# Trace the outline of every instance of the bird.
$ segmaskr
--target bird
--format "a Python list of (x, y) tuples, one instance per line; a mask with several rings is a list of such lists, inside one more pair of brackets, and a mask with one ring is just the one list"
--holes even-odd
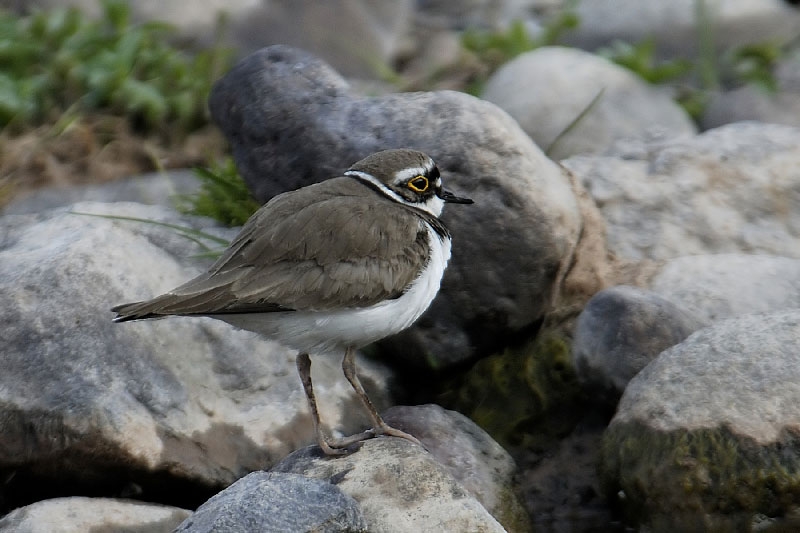
[[(390, 149), (374, 153), (357, 162), (339, 176), (275, 196), (255, 212), (208, 271), (166, 293), (149, 300), (113, 306), (115, 322), (178, 316), (207, 316), (265, 336), (297, 351), (296, 366), (308, 403), (318, 445), (326, 455), (344, 455), (352, 444), (377, 436), (395, 436), (420, 444), (414, 436), (388, 425), (379, 414), (359, 381), (355, 361), (356, 350), (410, 327), (429, 306), (438, 292), (451, 252), (451, 234), (439, 217), (445, 203), (470, 204), (474, 201), (442, 189), (441, 173), (431, 157), (413, 149)], [(372, 421), (371, 429), (346, 437), (327, 436), (322, 427), (311, 378), (310, 356), (342, 355), (342, 371)]]

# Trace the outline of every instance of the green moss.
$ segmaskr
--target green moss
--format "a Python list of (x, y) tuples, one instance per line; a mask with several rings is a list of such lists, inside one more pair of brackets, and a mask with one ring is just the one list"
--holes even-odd
[(580, 391), (571, 362), (569, 347), (565, 339), (546, 333), (540, 335), (536, 340), (520, 348), (511, 348), (482, 360), (462, 376), (449, 392), (440, 400), (450, 408), (460, 411), (470, 417), (504, 446), (520, 446), (539, 449), (571, 430), (579, 415), (578, 403)]
[(620, 502), (627, 515), (634, 521), (692, 530), (700, 523), (707, 531), (733, 531), (742, 527), (746, 530), (756, 514), (774, 517), (784, 515), (800, 505), (800, 432), (784, 431), (775, 443), (762, 445), (750, 438), (734, 434), (728, 427), (666, 432), (656, 431), (640, 423), (623, 423), (610, 426), (603, 438), (601, 472), (606, 493), (611, 498), (624, 494)]
[(532, 38), (529, 34), (523, 22), (518, 20), (511, 23), (507, 30), (501, 32), (477, 30), (468, 30), (463, 33), (461, 42), (464, 48), (476, 56), (481, 63), (486, 65), (487, 69), (482, 75), (471, 82), (466, 92), (477, 96), (481, 93), (486, 80), (498, 67), (521, 54), (543, 46), (554, 45), (559, 41), (563, 34), (579, 25), (579, 18), (574, 12), (568, 9), (560, 13), (548, 22), (539, 36)]

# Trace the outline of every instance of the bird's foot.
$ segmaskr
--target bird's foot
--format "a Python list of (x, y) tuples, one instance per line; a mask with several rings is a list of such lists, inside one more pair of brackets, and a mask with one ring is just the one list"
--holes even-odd
[(354, 444), (379, 436), (389, 436), (402, 438), (422, 447), (426, 449), (424, 445), (415, 437), (405, 432), (384, 423), (375, 427), (360, 433), (340, 438), (333, 438), (321, 436), (318, 440), (318, 444), (325, 454), (335, 456), (345, 455), (350, 452), (346, 449)]
[(325, 454), (330, 455), (344, 455), (348, 453), (347, 448), (354, 444), (375, 437), (375, 432), (371, 429), (363, 432), (345, 437), (337, 438), (329, 438), (322, 435), (318, 436), (318, 444)]
[(424, 445), (416, 438), (410, 434), (390, 426), (384, 422), (383, 423), (375, 427), (371, 430), (376, 436), (380, 435), (391, 436), (405, 439), (425, 449)]

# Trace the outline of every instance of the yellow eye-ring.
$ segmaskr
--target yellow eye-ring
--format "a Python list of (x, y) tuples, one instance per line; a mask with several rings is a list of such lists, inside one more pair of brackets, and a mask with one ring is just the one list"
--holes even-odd
[(424, 192), (428, 189), (429, 185), (428, 179), (424, 176), (418, 175), (408, 182), (408, 187), (414, 191), (420, 193)]

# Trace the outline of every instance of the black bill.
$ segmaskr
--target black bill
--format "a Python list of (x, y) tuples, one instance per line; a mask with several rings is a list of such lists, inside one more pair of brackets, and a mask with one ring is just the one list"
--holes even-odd
[(468, 198), (455, 196), (454, 194), (446, 190), (442, 190), (438, 196), (447, 203), (471, 204), (474, 203), (473, 200)]

